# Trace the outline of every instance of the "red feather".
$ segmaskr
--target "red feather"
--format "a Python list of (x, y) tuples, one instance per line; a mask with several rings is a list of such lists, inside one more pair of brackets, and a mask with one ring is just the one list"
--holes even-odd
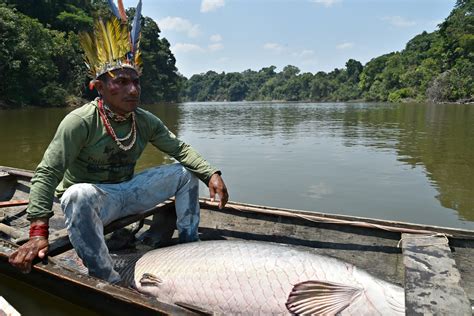
[(118, 7), (121, 18), (123, 22), (126, 22), (127, 21), (127, 17), (122, 0), (118, 0)]

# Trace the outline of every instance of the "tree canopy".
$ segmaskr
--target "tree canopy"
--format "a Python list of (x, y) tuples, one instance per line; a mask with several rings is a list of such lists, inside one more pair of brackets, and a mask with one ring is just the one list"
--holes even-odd
[(259, 71), (247, 70), (241, 73), (217, 73), (213, 71), (192, 76), (186, 83), (182, 93), (182, 99), (191, 101), (238, 100), (339, 101), (357, 100), (397, 102), (401, 101), (464, 102), (474, 102), (474, 17), (473, 12), (474, 2), (470, 0), (458, 0), (450, 15), (439, 25), (439, 29), (431, 33), (423, 32), (410, 40), (402, 51), (390, 53), (374, 58), (364, 65), (350, 58), (342, 69), (335, 69), (331, 72), (303, 73), (295, 66), (288, 65), (279, 73), (275, 72), (276, 66), (264, 67)]
[[(364, 65), (353, 59), (349, 59), (343, 68), (326, 73), (321, 71), (316, 73), (303, 72), (297, 67), (289, 64), (278, 73), (273, 65), (257, 70), (248, 69), (242, 72), (218, 73), (212, 70), (186, 78), (179, 74), (169, 41), (161, 36), (159, 25), (149, 17), (142, 17), (141, 47), (143, 54), (142, 101), (146, 103), (165, 101), (208, 101), (275, 100), (300, 101), (343, 101), (356, 100), (397, 102), (401, 101), (472, 102), (474, 98), (474, 29), (473, 0), (458, 0), (450, 15), (431, 33), (423, 32), (410, 40), (402, 51), (388, 53), (374, 58)], [(110, 14), (106, 0), (0, 0), (0, 51), (2, 55), (0, 62), (0, 105), (21, 106), (25, 105), (52, 106), (79, 105), (85, 99), (95, 97), (94, 93), (87, 89), (89, 79), (77, 38), (78, 32), (91, 29), (95, 17)], [(133, 15), (135, 9), (130, 9), (126, 14)]]
[[(95, 16), (110, 14), (106, 0), (0, 0), (0, 51), (4, 54), (0, 64), (0, 104), (15, 106), (31, 105), (48, 107), (53, 106), (78, 105), (82, 103), (84, 98), (89, 99), (96, 95), (87, 89), (89, 80), (77, 36), (80, 31), (91, 31)], [(177, 71), (174, 56), (171, 51), (169, 42), (160, 36), (161, 31), (156, 23), (148, 16), (141, 19), (142, 26), (141, 49), (143, 54), (144, 72), (141, 78), (143, 89), (143, 101), (149, 103), (153, 102), (177, 100), (182, 80)], [(135, 10), (130, 9), (126, 14), (133, 15)]]

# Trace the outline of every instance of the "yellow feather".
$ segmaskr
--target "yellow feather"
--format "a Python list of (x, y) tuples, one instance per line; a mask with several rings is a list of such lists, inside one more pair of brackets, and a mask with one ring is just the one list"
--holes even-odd
[(140, 71), (141, 73), (142, 63), (141, 52), (138, 48), (135, 54), (134, 61), (134, 62), (139, 73)]
[(141, 53), (138, 47), (136, 52), (134, 52), (134, 60), (128, 61), (126, 59), (127, 53), (132, 50), (132, 45), (130, 40), (130, 36), (127, 24), (123, 23), (118, 19), (114, 17), (105, 23), (101, 20), (95, 22), (93, 34), (83, 33), (79, 35), (81, 45), (84, 49), (86, 65), (87, 63), (92, 78), (96, 76), (114, 69), (120, 68), (123, 63), (128, 63), (140, 72), (142, 62), (141, 57)]
[(107, 37), (109, 41), (110, 47), (110, 57), (113, 61), (118, 59), (118, 50), (116, 38), (117, 30), (114, 24), (115, 19), (107, 21), (106, 26)]
[(138, 71), (141, 72), (142, 66), (142, 59), (140, 47), (140, 43), (141, 33), (140, 33), (138, 41), (134, 58), (134, 63), (136, 66)]
[(112, 55), (113, 49), (112, 45), (111, 40), (107, 31), (107, 27), (106, 26), (102, 20), (99, 20), (98, 25), (97, 38), (99, 47), (103, 48), (103, 56), (100, 56), (103, 62), (111, 61), (113, 60)]
[(104, 64), (107, 60), (107, 53), (102, 41), (96, 36), (95, 39), (95, 46), (97, 51), (97, 55), (96, 62), (97, 67), (99, 67), (99, 65)]
[(130, 46), (128, 42), (128, 29), (126, 24), (121, 23), (117, 20), (115, 21), (117, 30), (116, 37), (118, 52), (118, 58), (123, 58), (128, 51), (130, 50)]
[(85, 33), (80, 33), (79, 35), (79, 39), (80, 43), (84, 50), (85, 54), (84, 58), (87, 66), (88, 66), (90, 74), (95, 77), (95, 68), (97, 58), (96, 51), (93, 46), (93, 40), (90, 35), (91, 34)]
[(123, 24), (120, 24), (121, 31), (120, 36), (119, 42), (120, 42), (121, 57), (122, 57), (130, 51), (131, 51), (131, 48), (129, 34), (127, 25)]
[(87, 59), (91, 62), (93, 59), (94, 54), (94, 50), (92, 48), (92, 41), (89, 34), (87, 33), (80, 33), (79, 36), (79, 41), (84, 50), (86, 59)]

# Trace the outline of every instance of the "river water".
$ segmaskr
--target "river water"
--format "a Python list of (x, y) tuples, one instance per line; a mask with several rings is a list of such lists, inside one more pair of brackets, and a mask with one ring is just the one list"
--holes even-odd
[[(468, 229), (474, 229), (474, 105), (342, 103), (223, 102), (211, 103), (159, 104), (144, 107), (159, 116), (177, 136), (189, 143), (213, 164), (221, 169), (233, 201), (287, 208), (378, 218)], [(0, 165), (31, 169), (35, 168), (60, 121), (71, 109), (23, 109), (0, 111)], [(138, 163), (137, 170), (172, 161), (150, 145)], [(206, 187), (201, 185), (201, 196), (209, 196)]]
[[(229, 102), (225, 103), (193, 103), (145, 106), (145, 108), (158, 115), (178, 137), (189, 143), (213, 164), (221, 169), (233, 201), (281, 207), (463, 228), (474, 229), (474, 105), (331, 103), (291, 103)], [(35, 168), (62, 118), (71, 109), (23, 109), (19, 110), (0, 111), (0, 165), (31, 169)], [(150, 145), (136, 166), (138, 170), (173, 161)], [(201, 196), (208, 196), (207, 187), (201, 185)]]

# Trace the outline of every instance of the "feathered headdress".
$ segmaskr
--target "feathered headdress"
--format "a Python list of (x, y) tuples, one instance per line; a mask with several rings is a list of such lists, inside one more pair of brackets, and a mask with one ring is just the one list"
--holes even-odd
[(132, 22), (132, 30), (129, 32), (126, 15), (122, 0), (118, 0), (118, 9), (113, 0), (108, 0), (112, 12), (114, 16), (105, 22), (101, 19), (95, 22), (93, 33), (83, 33), (79, 34), (80, 43), (85, 53), (85, 62), (89, 70), (89, 73), (92, 78), (96, 78), (105, 73), (122, 68), (134, 68), (140, 75), (142, 66), (141, 53), (139, 47), (141, 21), (141, 10), (142, 4), (140, 0), (137, 6), (134, 18)]

